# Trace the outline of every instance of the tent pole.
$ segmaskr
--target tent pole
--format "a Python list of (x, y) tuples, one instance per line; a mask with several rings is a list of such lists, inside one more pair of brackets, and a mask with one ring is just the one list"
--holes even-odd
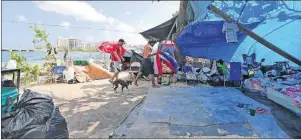
[[(301, 66), (301, 60), (298, 59), (286, 52), (282, 50), (273, 44), (261, 37), (255, 33), (246, 28), (242, 25), (239, 23), (237, 23), (237, 25), (240, 31), (241, 31), (248, 35), (258, 42), (270, 49), (282, 56), (295, 63), (300, 66)], [(217, 15), (224, 19), (225, 21), (230, 22), (234, 21), (231, 17), (221, 11), (217, 8), (211, 4), (211, 5), (208, 6), (208, 9), (212, 11)]]
[(178, 17), (177, 17), (174, 23), (173, 24), (173, 25), (170, 31), (169, 32), (168, 36), (166, 38), (165, 43), (158, 47), (160, 48), (157, 50), (161, 50), (163, 45), (164, 45), (168, 42), (167, 41), (170, 37), (172, 32), (175, 27), (176, 23), (178, 19)]

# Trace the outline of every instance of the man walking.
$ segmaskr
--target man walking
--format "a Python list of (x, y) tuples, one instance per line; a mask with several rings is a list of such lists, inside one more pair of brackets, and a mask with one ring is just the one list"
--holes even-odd
[(155, 80), (154, 73), (153, 65), (151, 61), (151, 56), (155, 55), (155, 53), (151, 54), (152, 50), (152, 48), (155, 44), (157, 42), (153, 41), (149, 41), (147, 45), (144, 47), (143, 54), (143, 59), (142, 64), (140, 70), (140, 71), (137, 76), (135, 80), (134, 81), (134, 85), (138, 86), (137, 81), (140, 77), (143, 74), (152, 76), (151, 77), (152, 87), (156, 88), (160, 87), (159, 86), (155, 84)]
[(124, 60), (123, 56), (122, 56), (124, 52), (124, 48), (122, 46), (124, 45), (125, 41), (123, 39), (119, 39), (118, 43), (114, 44), (112, 48), (113, 48), (113, 51), (111, 55), (111, 59), (113, 63), (114, 67), (113, 65), (113, 71), (114, 73), (112, 77), (109, 81), (112, 83), (114, 80), (114, 78), (118, 79), (118, 75), (121, 69), (121, 64)]

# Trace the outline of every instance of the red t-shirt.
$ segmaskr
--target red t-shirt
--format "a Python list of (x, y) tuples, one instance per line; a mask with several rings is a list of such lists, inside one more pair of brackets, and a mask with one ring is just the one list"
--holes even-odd
[(111, 60), (115, 62), (119, 61), (118, 60), (117, 56), (115, 56), (115, 54), (113, 52), (117, 52), (116, 53), (121, 60), (122, 61), (124, 61), (123, 57), (121, 56), (125, 54), (125, 50), (122, 46), (118, 46), (117, 42), (116, 44), (113, 45), (113, 50), (112, 54), (111, 52), (112, 57)]

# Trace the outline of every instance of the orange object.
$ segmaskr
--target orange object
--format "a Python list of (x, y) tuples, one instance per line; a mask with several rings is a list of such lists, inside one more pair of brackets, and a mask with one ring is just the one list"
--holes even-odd
[(89, 63), (88, 65), (84, 66), (74, 66), (75, 73), (79, 75), (81, 75), (83, 73), (87, 74), (89, 77), (90, 78), (93, 80), (103, 79), (110, 78), (112, 77), (112, 73), (107, 70), (99, 65), (98, 65), (94, 63)]

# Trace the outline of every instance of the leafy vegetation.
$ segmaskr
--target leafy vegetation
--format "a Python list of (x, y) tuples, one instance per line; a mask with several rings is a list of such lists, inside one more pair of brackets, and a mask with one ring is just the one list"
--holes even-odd
[[(35, 43), (42, 43), (46, 45), (44, 46), (39, 46), (40, 49), (44, 49), (43, 48), (47, 49), (48, 55), (44, 57), (44, 60), (51, 61), (56, 61), (57, 59), (55, 55), (55, 51), (51, 44), (48, 40), (48, 38), (49, 34), (45, 31), (47, 30), (42, 30), (37, 27), (37, 25), (33, 25), (35, 26), (30, 26), (28, 27), (34, 30), (35, 34), (34, 38), (32, 42)], [(54, 66), (53, 64), (49, 63), (44, 63), (43, 66), (42, 71), (47, 72), (51, 71)]]
[[(51, 45), (51, 44), (48, 40), (48, 38), (49, 34), (44, 30), (39, 29), (37, 26), (38, 25), (33, 25), (35, 26), (29, 26), (29, 28), (33, 29), (35, 33), (35, 36), (32, 42), (35, 43), (40, 43), (47, 44), (43, 47), (47, 49), (48, 55), (43, 59), (48, 60), (56, 60), (54, 49)], [(40, 48), (44, 48), (42, 47), (40, 46)]]
[(30, 84), (28, 83), (32, 82), (37, 79), (38, 76), (40, 72), (38, 65), (35, 65), (33, 66), (26, 62), (26, 58), (22, 55), (14, 52), (12, 51), (11, 50), (10, 55), (11, 59), (15, 60), (17, 64), (17, 68), (18, 68), (22, 71), (20, 72), (25, 74), (23, 75), (25, 76), (21, 77), (21, 83), (27, 85), (25, 84)]

